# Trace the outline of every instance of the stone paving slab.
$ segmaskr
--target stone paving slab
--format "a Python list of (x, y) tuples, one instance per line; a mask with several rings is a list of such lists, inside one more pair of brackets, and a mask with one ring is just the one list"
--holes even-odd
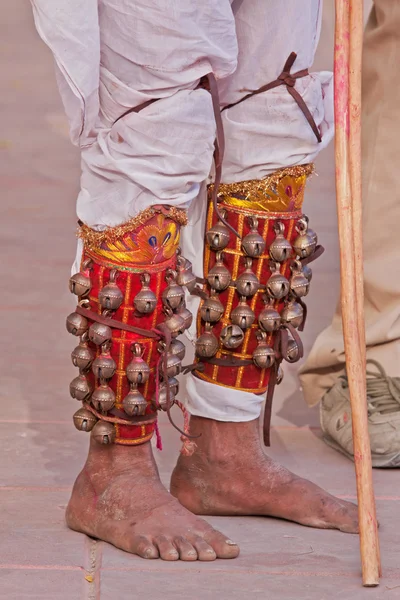
[(85, 588), (88, 585), (80, 569), (75, 570), (71, 569), (61, 570), (37, 569), (3, 568), (0, 564), (0, 600), (74, 600), (85, 599), (90, 600), (90, 597), (86, 595)]
[(101, 575), (101, 588), (102, 600), (113, 600), (130, 592), (133, 598), (148, 597), (150, 589), (152, 600), (170, 599), (211, 600), (242, 600), (247, 597), (253, 600), (308, 600), (312, 599), (325, 600), (360, 600), (366, 598), (374, 600), (389, 600), (398, 598), (396, 586), (400, 580), (389, 577), (384, 587), (366, 590), (360, 588), (356, 577), (347, 577), (340, 573), (340, 584), (336, 575), (331, 572), (314, 576), (307, 572), (298, 572), (290, 576), (284, 569), (278, 574), (259, 573), (255, 570), (250, 570), (246, 573), (241, 573), (222, 571), (218, 573), (191, 570), (189, 577), (177, 572), (172, 566), (168, 571), (148, 574), (141, 571), (129, 571), (129, 573), (103, 571)]

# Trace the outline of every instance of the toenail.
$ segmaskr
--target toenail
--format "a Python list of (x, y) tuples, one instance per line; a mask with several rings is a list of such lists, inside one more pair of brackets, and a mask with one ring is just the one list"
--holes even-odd
[(148, 558), (152, 556), (153, 554), (153, 550), (151, 549), (149, 549), (144, 552), (145, 559), (146, 558)]
[(231, 540), (230, 539), (226, 539), (228, 540), (225, 540), (225, 543), (228, 545), (233, 546), (237, 546), (237, 544)]

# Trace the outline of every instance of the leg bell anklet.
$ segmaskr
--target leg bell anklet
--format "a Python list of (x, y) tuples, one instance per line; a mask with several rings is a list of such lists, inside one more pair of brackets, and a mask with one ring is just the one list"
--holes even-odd
[(158, 410), (170, 411), (179, 388), (177, 379), (186, 348), (176, 337), (191, 325), (192, 316), (185, 306), (183, 284), (190, 290), (196, 285), (196, 279), (191, 270), (191, 264), (180, 255), (179, 246), (180, 226), (186, 224), (186, 212), (172, 207), (151, 207), (124, 225), (98, 232), (82, 224), (79, 234), (84, 243), (81, 271), (70, 278), (70, 290), (79, 297), (75, 312), (67, 317), (67, 330), (81, 339), (71, 355), (73, 364), (79, 368), (79, 374), (70, 384), (71, 396), (84, 404), (74, 415), (74, 423), (78, 430), (90, 431), (94, 439), (103, 444), (114, 443), (128, 445), (142, 444), (150, 440), (155, 430)]
[(272, 396), (275, 383), (280, 383), (283, 375), (280, 365), (282, 361), (295, 362), (303, 356), (303, 349), (298, 331), (303, 329), (307, 310), (302, 298), (308, 294), (312, 273), (308, 264), (323, 253), (323, 248), (318, 245), (316, 233), (309, 228), (308, 219), (302, 212), (302, 206), (306, 179), (313, 171), (312, 164), (279, 170), (265, 179), (220, 185), (218, 189), (218, 206), (213, 199), (213, 189), (210, 185), (204, 264), (203, 298), (197, 318), (198, 339), (196, 343), (197, 367), (193, 374), (203, 380), (227, 387), (259, 394), (268, 391), (265, 418), (264, 438), (268, 445)]

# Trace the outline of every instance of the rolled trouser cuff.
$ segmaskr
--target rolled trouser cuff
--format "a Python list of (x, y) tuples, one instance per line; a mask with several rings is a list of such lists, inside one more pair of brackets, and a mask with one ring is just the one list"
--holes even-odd
[(233, 389), (228, 390), (221, 386), (217, 386), (190, 375), (187, 380), (187, 398), (185, 402), (185, 407), (191, 415), (193, 415), (225, 422), (247, 422), (259, 418), (264, 400), (264, 396)]

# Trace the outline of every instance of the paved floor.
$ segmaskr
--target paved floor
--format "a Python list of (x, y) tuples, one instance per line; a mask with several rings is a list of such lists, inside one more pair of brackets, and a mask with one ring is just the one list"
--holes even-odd
[[(241, 544), (242, 554), (236, 561), (217, 561), (211, 564), (147, 562), (67, 530), (63, 517), (72, 482), (85, 457), (87, 437), (77, 433), (70, 422), (74, 406), (66, 391), (74, 370), (69, 362), (71, 340), (65, 331), (64, 318), (73, 305), (66, 285), (74, 249), (74, 205), (79, 178), (78, 155), (67, 139), (64, 118), (55, 86), (51, 58), (35, 33), (27, 0), (14, 0), (5, 7), (0, 33), (2, 86), (1, 95), (0, 171), (2, 191), (1, 282), (0, 310), (2, 334), (0, 443), (0, 599), (105, 600), (146, 598), (156, 600), (172, 598), (238, 600), (246, 596), (253, 599), (400, 599), (400, 554), (398, 524), (400, 472), (396, 471), (375, 471), (374, 476), (378, 501), (384, 574), (380, 588), (367, 590), (360, 587), (358, 537), (334, 532), (319, 531), (276, 520), (257, 518), (211, 518), (211, 522)], [(355, 499), (353, 464), (326, 447), (320, 439), (317, 411), (305, 408), (294, 369), (289, 367), (275, 403), (271, 455), (296, 472), (308, 477), (340, 496)], [(309, 303), (311, 316), (304, 340), (308, 349), (319, 330), (328, 323), (336, 300), (338, 283), (337, 244), (334, 220), (333, 171), (331, 150), (318, 163), (319, 177), (312, 180), (307, 210), (328, 251), (317, 264)], [(166, 484), (178, 450), (178, 438), (166, 423), (162, 428), (166, 450), (157, 457)], [(317, 59), (318, 65), (329, 66), (329, 49), (332, 38), (330, 6), (325, 14), (324, 44)]]

